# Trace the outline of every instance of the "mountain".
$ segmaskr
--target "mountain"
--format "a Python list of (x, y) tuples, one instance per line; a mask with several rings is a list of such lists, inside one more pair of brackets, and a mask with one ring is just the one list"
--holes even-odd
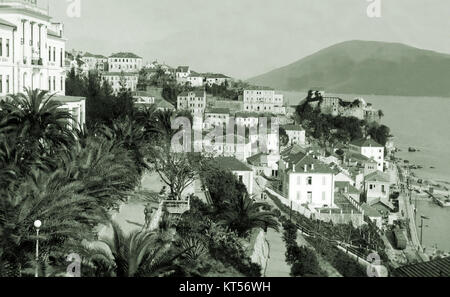
[(321, 87), (328, 92), (354, 94), (434, 96), (450, 97), (450, 55), (416, 48), (402, 44), (370, 41), (347, 41), (324, 49), (291, 64), (250, 79), (247, 81), (253, 84), (271, 87), (282, 90), (303, 91), (313, 88)]

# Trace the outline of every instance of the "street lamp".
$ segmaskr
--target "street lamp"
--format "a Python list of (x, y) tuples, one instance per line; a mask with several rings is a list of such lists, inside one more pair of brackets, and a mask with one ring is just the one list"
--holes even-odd
[(36, 262), (35, 273), (35, 277), (38, 277), (38, 270), (39, 252), (39, 228), (41, 227), (42, 223), (40, 220), (36, 220), (34, 223), (34, 227), (36, 228)]
[[(420, 229), (421, 227), (420, 240), (420, 245), (422, 245), (423, 231), (423, 226), (424, 228), (423, 221), (424, 219), (429, 220), (429, 218), (425, 216), (422, 215), (421, 218), (421, 222)], [(428, 227), (428, 225), (425, 225), (425, 227)]]

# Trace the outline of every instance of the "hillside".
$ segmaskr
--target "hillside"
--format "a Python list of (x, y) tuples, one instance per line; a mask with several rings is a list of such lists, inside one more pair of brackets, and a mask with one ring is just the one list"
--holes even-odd
[(327, 92), (360, 94), (393, 95), (439, 96), (450, 97), (450, 55), (416, 48), (402, 44), (370, 41), (348, 41), (331, 46), (291, 64), (253, 78), (249, 79), (248, 82), (284, 90), (303, 91), (313, 87), (323, 87)]

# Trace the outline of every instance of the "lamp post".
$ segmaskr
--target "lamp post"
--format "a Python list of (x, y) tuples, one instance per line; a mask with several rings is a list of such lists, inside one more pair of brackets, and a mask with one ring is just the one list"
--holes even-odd
[[(421, 222), (420, 229), (421, 227), (420, 240), (420, 245), (422, 245), (423, 231), (423, 226), (424, 228), (423, 221), (424, 219), (428, 220), (429, 218), (425, 216), (422, 215), (421, 218)], [(428, 225), (424, 226), (427, 227), (427, 226)]]
[(36, 256), (36, 262), (35, 273), (35, 277), (38, 277), (39, 253), (39, 228), (41, 227), (42, 223), (40, 220), (36, 220), (34, 223), (34, 227), (36, 228)]

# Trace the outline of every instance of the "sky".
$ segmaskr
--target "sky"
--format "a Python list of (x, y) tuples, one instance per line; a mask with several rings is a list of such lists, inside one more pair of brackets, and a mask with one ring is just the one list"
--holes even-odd
[[(130, 51), (142, 56), (146, 62), (159, 61), (172, 66), (187, 65), (197, 72), (219, 72), (241, 79), (246, 79), (289, 64), (328, 46), (348, 40), (366, 40), (398, 42), (417, 47), (450, 54), (450, 0), (43, 0), (39, 0), (42, 6), (48, 1), (51, 15), (55, 21), (62, 21), (65, 25), (68, 50), (74, 49), (107, 55), (121, 51)], [(381, 18), (369, 18), (366, 11), (371, 1), (381, 1)], [(79, 1), (81, 5), (80, 17), (70, 17), (66, 10), (73, 1)]]

